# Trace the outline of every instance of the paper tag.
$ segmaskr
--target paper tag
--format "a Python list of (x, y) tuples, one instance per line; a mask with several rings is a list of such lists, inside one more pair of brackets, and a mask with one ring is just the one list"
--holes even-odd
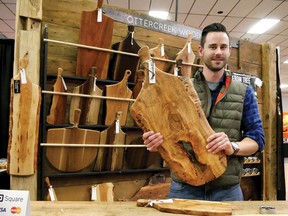
[(67, 86), (63, 77), (61, 77), (62, 83), (66, 92), (67, 89)]
[(155, 64), (151, 59), (148, 63), (149, 77), (149, 83), (156, 83), (156, 77), (155, 68)]
[(178, 76), (178, 71), (179, 71), (178, 67), (175, 67), (174, 70), (174, 76)]
[(165, 199), (161, 200), (150, 200), (148, 204), (148, 205), (152, 206), (156, 203), (173, 203), (173, 199)]
[(21, 84), (27, 84), (26, 73), (25, 69), (23, 67), (20, 71), (20, 74)]
[(97, 22), (102, 22), (102, 8), (98, 8), (97, 18)]
[(261, 88), (263, 83), (262, 80), (257, 77), (256, 77), (255, 81), (255, 85), (259, 87), (260, 88)]
[(133, 45), (134, 36), (134, 32), (131, 32), (131, 45)]
[(95, 76), (94, 78), (93, 91), (96, 91), (97, 85), (96, 86), (97, 77)]
[(55, 201), (56, 199), (54, 195), (53, 189), (51, 185), (48, 190), (51, 201)]
[(21, 84), (20, 86), (20, 80), (14, 80), (14, 93), (20, 93), (20, 88)]
[(91, 200), (96, 201), (97, 199), (97, 194), (96, 187), (94, 184), (91, 188)]
[(188, 53), (191, 53), (191, 42), (188, 42)]
[(1, 202), (0, 209), (0, 215), (11, 216), (17, 215), (18, 216), (31, 216), (30, 204), (30, 200), (29, 191), (19, 190), (0, 190), (0, 204)]
[(116, 134), (119, 134), (120, 132), (120, 121), (118, 118), (115, 123), (115, 130)]
[(161, 49), (160, 50), (161, 56), (164, 56), (165, 54), (164, 48), (164, 44), (161, 44)]

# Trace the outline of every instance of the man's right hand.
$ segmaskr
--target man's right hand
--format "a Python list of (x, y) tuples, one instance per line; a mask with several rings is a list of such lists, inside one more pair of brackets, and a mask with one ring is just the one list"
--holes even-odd
[(158, 131), (157, 133), (153, 131), (147, 131), (149, 132), (145, 132), (142, 137), (144, 141), (144, 145), (146, 146), (149, 151), (153, 152), (157, 151), (157, 149), (163, 142), (163, 137)]

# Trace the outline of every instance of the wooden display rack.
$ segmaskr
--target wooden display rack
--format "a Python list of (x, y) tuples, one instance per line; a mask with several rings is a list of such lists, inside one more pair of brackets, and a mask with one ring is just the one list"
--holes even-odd
[[(89, 1), (35, 0), (32, 5), (30, 0), (17, 0), (16, 18), (15, 53), (14, 74), (16, 74), (19, 60), (24, 54), (28, 52), (30, 56), (31, 63), (27, 69), (29, 78), (36, 84), (39, 84), (40, 76), (40, 51), (42, 47), (41, 38), (41, 34), (45, 25), (49, 26), (49, 38), (56, 40), (74, 43), (78, 43), (81, 13), (84, 10), (95, 10), (97, 1)], [(264, 200), (276, 200), (276, 171), (275, 167), (276, 161), (276, 130), (274, 118), (277, 115), (275, 103), (276, 99), (276, 79), (275, 46), (269, 42), (262, 45), (240, 40), (237, 46), (233, 47), (231, 56), (228, 65), (230, 70), (239, 73), (249, 74), (258, 77), (263, 81), (263, 89), (257, 88), (258, 102), (260, 113), (262, 117), (264, 130), (265, 130), (266, 147), (263, 157), (263, 171), (261, 177), (263, 181), (263, 189), (261, 193)], [(77, 48), (72, 46), (48, 43), (47, 75), (56, 75), (59, 66), (64, 70), (63, 75), (69, 77), (75, 77)], [(170, 59), (174, 59), (177, 52), (182, 49), (186, 42), (186, 38), (139, 27), (135, 27), (135, 39), (142, 45), (147, 45), (150, 47), (156, 47), (159, 38), (163, 38), (165, 42), (165, 49)], [(42, 182), (37, 181), (37, 173), (27, 177), (11, 176), (11, 189), (26, 189), (30, 191), (31, 200), (37, 200), (37, 188), (42, 194), (45, 189), (41, 187)], [(117, 42), (124, 38), (126, 34), (127, 24), (115, 20), (114, 25), (112, 43)], [(71, 182), (79, 182), (79, 187), (74, 188), (79, 189), (81, 185), (88, 181), (93, 182), (92, 176), (84, 176), (80, 173), (69, 178)], [(199, 58), (197, 51), (199, 41), (193, 39), (192, 48), (198, 60)], [(116, 11), (126, 12), (135, 15), (139, 15), (139, 13), (108, 6), (106, 7)], [(138, 177), (146, 180), (145, 170), (139, 170)], [(47, 167), (42, 165), (37, 172), (41, 172)], [(108, 178), (118, 178), (120, 174), (115, 174)], [(68, 182), (68, 175), (60, 175)], [(65, 186), (64, 182), (61, 183), (58, 178), (58, 184)], [(122, 179), (127, 181), (129, 176)], [(64, 188), (59, 187), (59, 192)], [(196, 66), (193, 70), (197, 70)], [(197, 60), (197, 63), (202, 63)]]

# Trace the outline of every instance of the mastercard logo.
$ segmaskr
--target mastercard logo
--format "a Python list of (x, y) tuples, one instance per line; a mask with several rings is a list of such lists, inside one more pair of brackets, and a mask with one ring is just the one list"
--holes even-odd
[(21, 212), (21, 208), (19, 207), (12, 207), (11, 209), (11, 213), (14, 214), (20, 214)]

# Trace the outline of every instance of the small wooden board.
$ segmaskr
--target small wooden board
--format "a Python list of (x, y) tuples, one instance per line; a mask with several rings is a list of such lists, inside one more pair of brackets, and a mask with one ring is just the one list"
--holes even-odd
[[(231, 204), (227, 203), (219, 202), (206, 201), (196, 200), (174, 199), (172, 199), (173, 203), (169, 203), (161, 202), (152, 204), (154, 208), (162, 212), (176, 213), (181, 214), (185, 214), (203, 216), (214, 216), (216, 215), (221, 216), (225, 216), (232, 215), (232, 208)], [(149, 202), (149, 200), (141, 199), (140, 198), (137, 202), (137, 206), (142, 206), (140, 207), (146, 206)]]
[[(81, 114), (79, 122), (79, 124), (86, 125), (90, 125), (97, 124), (98, 122), (98, 118), (100, 110), (101, 100), (100, 98), (82, 97), (74, 96), (71, 98), (70, 107), (70, 116), (69, 120), (72, 125), (74, 122), (74, 115), (75, 109), (79, 109), (81, 110)], [(92, 67), (90, 71), (88, 80), (84, 83), (81, 85), (77, 86), (73, 88), (73, 93), (78, 94), (84, 94), (94, 96), (102, 96), (103, 92), (96, 84), (96, 67)]]
[[(114, 20), (102, 13), (102, 22), (97, 22), (98, 13), (102, 7), (103, 0), (98, 0), (98, 5), (96, 11), (83, 11), (82, 13), (80, 30), (79, 41), (80, 44), (98, 47), (103, 48), (110, 49), (112, 41), (113, 30)], [(98, 72), (97, 77), (100, 79), (107, 79), (109, 62), (110, 53), (108, 52), (88, 49), (82, 48), (78, 48), (77, 57), (77, 66), (76, 75), (79, 76), (87, 77), (89, 73), (91, 67), (98, 67)]]
[[(10, 175), (25, 176), (34, 174), (37, 169), (38, 143), (39, 122), (40, 118), (41, 96), (41, 88), (37, 85), (31, 82), (26, 75), (21, 75), (19, 73), (11, 79), (10, 109), (9, 137), (8, 148), (8, 170)], [(20, 69), (25, 70), (29, 60), (25, 58), (20, 61)], [(26, 84), (22, 77), (22, 76), (26, 76)]]
[[(152, 48), (149, 49), (149, 52), (152, 58), (155, 57), (166, 60), (170, 59), (169, 58), (165, 52), (164, 47), (164, 40), (163, 38), (159, 38), (158, 45), (156, 47)], [(162, 71), (167, 72), (168, 72), (170, 65), (168, 62), (157, 60), (155, 60), (155, 66)]]
[[(46, 119), (47, 123), (52, 124), (63, 124), (65, 123), (66, 113), (67, 100), (67, 96), (59, 95), (53, 95), (52, 98), (52, 104), (51, 102), (50, 112)], [(63, 70), (62, 68), (58, 68), (58, 72), (56, 81), (53, 87), (53, 91), (56, 92), (66, 92), (66, 87), (63, 82), (64, 82), (64, 80), (62, 76)]]
[[(82, 170), (94, 162), (99, 148), (93, 147), (54, 147), (49, 146), (46, 150), (46, 156), (49, 162), (58, 170), (64, 172), (77, 172)], [(99, 144), (100, 138), (100, 132), (95, 130), (82, 129), (78, 128), (78, 123), (81, 110), (76, 109), (74, 114), (75, 118), (73, 127), (69, 128), (58, 128), (48, 129), (47, 134), (47, 143), (72, 144)]]
[[(113, 100), (108, 100), (107, 98), (106, 103), (106, 112), (105, 125), (111, 125), (115, 120), (115, 114), (119, 111), (123, 112), (122, 113), (120, 123), (121, 121), (121, 126), (126, 124), (127, 112), (128, 114), (129, 101)], [(132, 95), (132, 91), (127, 87), (127, 83), (128, 79), (131, 74), (131, 70), (126, 70), (124, 76), (122, 80), (116, 84), (108, 85), (106, 85), (106, 96), (111, 97), (127, 99), (130, 99)]]

